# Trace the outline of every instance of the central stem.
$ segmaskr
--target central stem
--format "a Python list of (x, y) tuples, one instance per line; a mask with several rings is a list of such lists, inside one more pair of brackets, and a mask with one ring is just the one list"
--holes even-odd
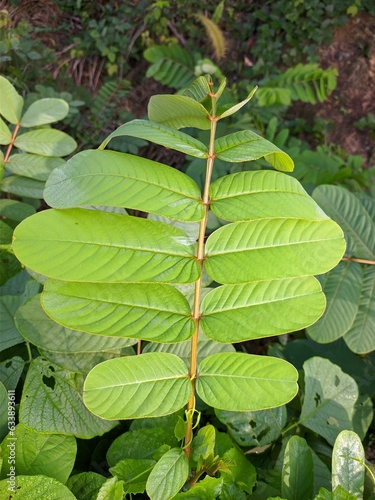
[(193, 319), (195, 323), (195, 330), (191, 340), (190, 374), (190, 378), (192, 385), (192, 393), (188, 403), (187, 410), (190, 415), (187, 420), (186, 426), (185, 445), (185, 453), (190, 458), (192, 437), (193, 419), (193, 411), (195, 408), (195, 388), (197, 372), (198, 343), (200, 320), (200, 307), (202, 284), (202, 280), (205, 252), (205, 238), (210, 201), (209, 198), (209, 190), (214, 162), (214, 145), (217, 121), (216, 114), (216, 106), (217, 96), (214, 94), (210, 94), (212, 102), (212, 109), (210, 119), (211, 124), (210, 131), (209, 150), (208, 150), (205, 181), (202, 200), (204, 207), (204, 216), (200, 223), (198, 241), (197, 260), (200, 266), (200, 276), (195, 285), (193, 312)]

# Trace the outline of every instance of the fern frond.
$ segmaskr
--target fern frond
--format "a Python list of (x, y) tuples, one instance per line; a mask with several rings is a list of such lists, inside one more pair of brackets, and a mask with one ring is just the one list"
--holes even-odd
[(223, 33), (216, 23), (202, 14), (196, 14), (196, 16), (203, 25), (210, 40), (214, 50), (217, 61), (224, 57), (227, 48), (225, 38)]
[(299, 100), (307, 103), (314, 104), (325, 101), (336, 86), (337, 70), (332, 68), (324, 69), (320, 68), (317, 64), (298, 64), (297, 66), (290, 68), (282, 74), (276, 78), (267, 82), (265, 86), (258, 90), (257, 95), (259, 105), (263, 106), (275, 104), (288, 105), (294, 100)]

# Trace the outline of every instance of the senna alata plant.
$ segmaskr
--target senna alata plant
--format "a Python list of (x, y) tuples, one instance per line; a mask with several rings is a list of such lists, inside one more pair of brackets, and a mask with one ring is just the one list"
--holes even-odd
[[(276, 171), (292, 172), (293, 160), (274, 145), (249, 129), (216, 138), (217, 122), (231, 115), (249, 102), (254, 91), (241, 103), (222, 109), (219, 104), (226, 81), (215, 91), (209, 77), (200, 77), (180, 95), (157, 95), (151, 98), (148, 109), (148, 120), (134, 120), (121, 126), (110, 135), (98, 149), (79, 152), (62, 167), (54, 170), (47, 181), (44, 195), (50, 209), (31, 216), (15, 228), (13, 248), (16, 255), (25, 266), (47, 277), (42, 296), (42, 306), (52, 319), (68, 328), (111, 337), (127, 337), (146, 341), (147, 353), (107, 360), (95, 366), (86, 377), (83, 393), (84, 404), (96, 415), (111, 420), (164, 416), (186, 407), (185, 451), (170, 450), (164, 460), (169, 468), (177, 463), (185, 482), (187, 476), (196, 396), (215, 409), (238, 411), (260, 410), (282, 405), (291, 400), (297, 392), (297, 370), (282, 359), (228, 351), (228, 344), (290, 332), (309, 326), (321, 316), (325, 308), (325, 297), (315, 275), (327, 272), (340, 261), (346, 247), (341, 228), (325, 214), (294, 178), (273, 170), (237, 172), (210, 182), (216, 158), (229, 162), (246, 162), (263, 157)], [(203, 193), (189, 176), (166, 165), (140, 157), (105, 149), (110, 140), (118, 135), (140, 138), (206, 161), (206, 173)], [(209, 131), (207, 144), (179, 130), (188, 127)], [(207, 237), (207, 222), (210, 211), (225, 223)], [(147, 219), (119, 213), (118, 207), (143, 211), (153, 215)], [(188, 361), (177, 353), (180, 345), (189, 346)], [(211, 346), (210, 355), (203, 357), (202, 344)]]

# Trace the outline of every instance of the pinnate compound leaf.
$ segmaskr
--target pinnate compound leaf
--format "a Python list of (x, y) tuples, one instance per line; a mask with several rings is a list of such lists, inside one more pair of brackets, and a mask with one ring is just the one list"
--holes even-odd
[(357, 263), (341, 262), (328, 274), (323, 278), (323, 290), (327, 300), (327, 307), (322, 317), (314, 324), (308, 328), (308, 335), (315, 341), (321, 343), (327, 343), (332, 342), (343, 336), (351, 327), (358, 312), (363, 278), (362, 266)]
[(327, 219), (316, 221), (301, 219), (291, 219), (274, 218), (232, 223), (220, 228), (210, 235), (207, 241), (206, 248), (207, 253), (205, 263), (206, 269), (211, 278), (220, 283), (227, 284), (245, 283), (253, 280), (286, 278), (325, 273), (337, 264), (345, 251), (345, 243), (341, 229), (334, 221)]
[(185, 363), (176, 356), (168, 353), (146, 353), (138, 356), (108, 360), (94, 367), (87, 376), (84, 387), (84, 402), (92, 413), (108, 420), (119, 419), (127, 419), (162, 416), (175, 412), (184, 406), (190, 397), (192, 388), (189, 380)]
[(122, 136), (130, 136), (146, 140), (181, 152), (199, 158), (206, 158), (208, 151), (207, 146), (193, 137), (177, 130), (153, 121), (137, 119), (124, 124), (119, 127), (106, 138), (98, 149), (104, 149), (112, 138)]
[(69, 155), (76, 149), (77, 145), (76, 141), (66, 133), (59, 130), (44, 128), (30, 131), (17, 136), (14, 145), (18, 148), (28, 153), (38, 154), (49, 157), (61, 157)]
[(47, 477), (43, 475), (35, 475), (31, 476), (21, 475), (16, 477), (16, 484), (12, 492), (9, 491), (10, 485), (9, 478), (0, 481), (0, 497), (8, 500), (11, 492), (11, 498), (17, 500), (35, 500), (36, 498), (46, 500), (54, 500), (58, 499), (71, 500), (77, 500), (74, 495), (65, 485), (53, 478)]
[(353, 252), (353, 256), (364, 259), (375, 260), (375, 220), (361, 202), (360, 199), (343, 187), (330, 185), (325, 185), (316, 187), (313, 193), (313, 197), (316, 201), (330, 217), (340, 224), (348, 241), (348, 246)]
[(292, 436), (289, 440), (286, 447), (284, 455), (284, 461), (282, 471), (282, 496), (286, 498), (301, 499), (308, 499), (313, 497), (313, 464), (312, 451), (304, 439), (297, 436)]
[(305, 393), (300, 420), (301, 424), (325, 438), (329, 443), (333, 445), (338, 434), (343, 430), (351, 430), (353, 426), (354, 407), (358, 397), (358, 387), (354, 379), (342, 371), (338, 366), (333, 364), (329, 360), (317, 357), (312, 357), (305, 362), (303, 366), (305, 374)]
[(1, 97), (0, 102), (0, 114), (9, 122), (15, 125), (20, 121), (24, 101), (21, 95), (19, 95), (14, 87), (7, 79), (0, 75), (0, 93)]
[(47, 280), (42, 297), (42, 305), (51, 318), (67, 327), (91, 333), (107, 336), (138, 338), (151, 341), (170, 342), (175, 342), (187, 340), (194, 334), (195, 326), (187, 300), (177, 289), (169, 285), (163, 284), (138, 283), (122, 284), (64, 282), (52, 280)]
[(76, 375), (72, 372), (68, 372), (40, 357), (33, 360), (30, 365), (26, 378), (20, 406), (20, 422), (26, 426), (42, 432), (74, 435), (79, 438), (88, 439), (106, 432), (113, 428), (117, 423), (100, 419), (88, 411), (84, 406), (81, 395), (77, 388)]
[(134, 344), (137, 341), (134, 339), (93, 335), (83, 332), (63, 327), (51, 319), (43, 310), (40, 301), (40, 294), (34, 296), (18, 309), (15, 316), (16, 325), (23, 338), (39, 348), (50, 352), (66, 354), (83, 354), (116, 351)]
[(146, 490), (151, 500), (170, 500), (178, 493), (187, 480), (189, 472), (189, 464), (188, 459), (184, 451), (178, 448), (172, 448), (159, 460), (151, 472), (146, 485)]
[(298, 374), (295, 368), (284, 360), (268, 357), (251, 355), (235, 352), (237, 353), (220, 353), (212, 355), (201, 362), (199, 366), (197, 384), (197, 392), (201, 399), (210, 406), (219, 409), (237, 411), (248, 411), (261, 410), (283, 405), (290, 401), (297, 392), (297, 382)]
[(194, 246), (189, 241), (184, 232), (162, 223), (134, 217), (94, 210), (69, 209), (64, 211), (54, 210), (45, 210), (27, 219), (18, 225), (14, 233), (13, 249), (19, 260), (32, 270), (49, 277), (69, 281), (96, 282), (107, 282), (111, 283), (145, 281), (172, 282), (188, 283), (196, 280), (200, 274), (199, 265), (194, 256)]
[(148, 106), (148, 116), (151, 121), (156, 122), (171, 128), (178, 129), (187, 127), (191, 127), (205, 130), (209, 130), (211, 126), (209, 118), (209, 113), (204, 106), (195, 100), (189, 97), (181, 95), (155, 95), (151, 97)]
[(313, 199), (309, 196), (298, 181), (293, 177), (274, 171), (248, 171), (239, 172), (221, 177), (213, 182), (210, 187), (210, 208), (219, 218), (230, 221), (249, 220), (270, 217), (277, 217), (284, 218), (297, 217), (302, 219), (319, 220), (328, 218)]
[(55, 122), (64, 119), (69, 112), (69, 105), (65, 100), (56, 98), (43, 98), (31, 104), (22, 117), (21, 122), (21, 127), (32, 127), (39, 126)]
[(285, 425), (287, 420), (287, 414), (285, 405), (280, 407), (257, 411), (247, 412), (238, 412), (219, 410), (215, 410), (215, 414), (222, 423), (227, 426), (227, 430), (230, 435), (239, 446), (248, 447), (259, 447), (276, 441), (281, 434), (281, 432)]
[(263, 157), (274, 169), (289, 172), (293, 171), (294, 165), (293, 160), (286, 153), (282, 151), (276, 146), (267, 140), (250, 130), (245, 130), (230, 134), (215, 140), (214, 150), (216, 157), (224, 161), (233, 162), (240, 162), (256, 160)]
[(332, 487), (333, 489), (340, 485), (353, 495), (359, 500), (363, 499), (365, 475), (365, 455), (361, 440), (356, 433), (348, 430), (343, 430), (337, 437), (334, 445), (332, 457)]
[[(22, 424), (18, 424), (15, 429), (14, 434), (8, 438), (10, 443), (13, 439), (16, 444), (15, 464), (17, 475), (42, 475), (55, 478), (62, 483), (66, 482), (73, 468), (77, 451), (76, 441), (74, 436), (68, 436), (61, 434), (42, 433), (26, 427)], [(3, 447), (3, 462), (1, 472), (1, 479), (6, 478), (10, 471), (10, 449), (7, 445)]]
[[(359, 301), (357, 314), (351, 327), (345, 334), (343, 338), (348, 347), (354, 352), (358, 354), (366, 354), (375, 350), (375, 287), (375, 266), (369, 265), (364, 268), (363, 279)], [(350, 263), (352, 266), (354, 263)]]
[(93, 205), (123, 207), (150, 212), (169, 217), (185, 220), (199, 220), (203, 217), (204, 207), (200, 200), (201, 195), (198, 185), (185, 174), (171, 167), (147, 159), (113, 151), (89, 150), (78, 153), (61, 168), (54, 170), (46, 184), (44, 195), (46, 201), (52, 208), (69, 208)]
[(215, 288), (205, 296), (202, 302), (202, 315), (201, 326), (207, 336), (218, 342), (231, 343), (252, 339), (277, 335), (302, 329), (316, 321), (323, 313), (325, 306), (325, 298), (319, 283), (314, 277), (305, 276), (299, 278), (257, 281), (239, 285), (226, 285)]

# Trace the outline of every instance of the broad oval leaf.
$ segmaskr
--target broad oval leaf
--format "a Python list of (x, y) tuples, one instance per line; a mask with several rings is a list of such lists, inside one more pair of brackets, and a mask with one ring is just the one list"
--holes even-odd
[(298, 436), (292, 436), (289, 440), (286, 446), (283, 463), (281, 488), (282, 496), (289, 499), (308, 499), (313, 498), (313, 488), (314, 472), (312, 452), (305, 439)]
[(7, 170), (14, 174), (42, 181), (46, 181), (54, 168), (61, 167), (66, 161), (58, 157), (49, 157), (25, 153), (21, 154), (15, 154), (10, 157), (7, 163)]
[(97, 335), (92, 335), (85, 332), (70, 329), (62, 326), (51, 319), (43, 310), (40, 301), (40, 295), (35, 295), (18, 309), (15, 316), (15, 321), (18, 329), (24, 339), (40, 349), (66, 354), (83, 354), (114, 351), (127, 347), (136, 343), (135, 339), (112, 337)]
[(322, 317), (313, 325), (308, 328), (308, 335), (315, 341), (321, 343), (327, 343), (332, 342), (343, 336), (351, 328), (358, 311), (363, 277), (362, 266), (354, 262), (341, 262), (329, 273), (323, 279), (323, 290), (327, 299), (327, 307)]
[(40, 432), (74, 435), (78, 438), (89, 439), (107, 432), (115, 427), (118, 423), (105, 421), (90, 413), (84, 405), (81, 394), (77, 387), (77, 377), (75, 373), (61, 369), (60, 367), (42, 358), (38, 357), (31, 362), (26, 378), (20, 404), (19, 419), (24, 425)]
[(166, 343), (184, 341), (190, 338), (194, 334), (195, 326), (187, 300), (176, 288), (165, 284), (135, 283), (127, 284), (111, 283), (69, 283), (51, 280), (47, 280), (42, 297), (42, 305), (51, 318), (65, 326), (86, 332), (108, 336), (137, 338), (150, 341)]
[(19, 95), (14, 87), (7, 79), (0, 75), (0, 95), (2, 96), (0, 100), (0, 114), (9, 122), (15, 125), (20, 121), (24, 101), (21, 95)]
[(21, 202), (15, 200), (5, 199), (0, 199), (0, 215), (2, 215), (9, 219), (19, 222), (28, 217), (36, 213), (36, 209), (29, 204)]
[(227, 175), (219, 178), (210, 185), (210, 208), (219, 218), (230, 221), (249, 220), (271, 217), (293, 217), (317, 220), (328, 218), (312, 198), (306, 192), (300, 183), (293, 177), (274, 171), (247, 171)]
[(215, 341), (227, 343), (234, 343), (259, 338), (277, 335), (302, 329), (314, 323), (323, 313), (325, 308), (325, 298), (318, 281), (314, 277), (306, 276), (292, 279), (269, 280), (254, 282), (238, 285), (226, 285), (216, 288), (203, 298), (201, 310), (202, 314), (201, 326), (206, 335)]
[(62, 434), (42, 433), (26, 427), (20, 422), (10, 436), (9, 443), (16, 442), (16, 451), (15, 456), (10, 457), (10, 447), (4, 447), (3, 452), (3, 462), (1, 472), (1, 478), (9, 477), (10, 473), (10, 464), (14, 464), (18, 475), (42, 475), (54, 478), (63, 483), (65, 483), (72, 471), (76, 457), (77, 447), (75, 436), (67, 436)]
[(93, 210), (71, 209), (69, 210), (48, 210), (38, 213), (22, 222), (17, 227), (14, 233), (13, 249), (20, 261), (33, 270), (48, 277), (69, 281), (96, 282), (107, 282), (111, 283), (144, 281), (171, 282), (187, 283), (197, 280), (200, 272), (199, 265), (194, 256), (194, 245), (191, 245), (184, 232), (162, 223), (139, 218)]
[(255, 280), (293, 277), (325, 273), (337, 264), (343, 255), (345, 248), (345, 243), (341, 229), (334, 221), (327, 219), (316, 221), (301, 219), (292, 219), (272, 218), (232, 223), (220, 228), (210, 235), (207, 241), (205, 265), (207, 272), (215, 281), (225, 284), (243, 283)]
[(354, 379), (345, 373), (336, 365), (325, 359), (317, 357), (312, 357), (305, 362), (303, 366), (305, 374), (305, 394), (303, 402), (300, 423), (309, 429), (324, 437), (329, 443), (333, 445), (338, 434), (343, 430), (351, 430), (353, 427), (354, 406), (358, 397), (358, 387)]
[(354, 352), (358, 354), (366, 354), (372, 352), (375, 348), (375, 268), (372, 264), (364, 268), (363, 280), (361, 290), (358, 307), (358, 311), (350, 330), (346, 332), (343, 338), (348, 347)]
[(45, 184), (44, 182), (34, 179), (22, 176), (15, 175), (11, 175), (4, 178), (1, 182), (1, 191), (9, 193), (14, 194), (20, 197), (25, 197), (35, 199), (43, 199), (43, 192)]
[(185, 363), (176, 356), (165, 353), (149, 353), (136, 356), (109, 360), (97, 365), (89, 372), (84, 385), (84, 402), (92, 413), (108, 420), (142, 418), (163, 416), (175, 412), (187, 404), (192, 390)]
[(340, 224), (348, 241), (348, 247), (352, 249), (356, 258), (375, 260), (375, 220), (360, 201), (360, 199), (343, 187), (330, 185), (325, 185), (316, 187), (313, 193), (313, 197), (324, 210), (331, 217)]
[(214, 150), (215, 154), (219, 159), (230, 162), (239, 162), (256, 160), (263, 157), (275, 169), (288, 172), (293, 171), (294, 165), (293, 160), (284, 152), (272, 143), (250, 130), (244, 130), (227, 135), (216, 140), (214, 146)]
[(199, 364), (196, 389), (199, 396), (208, 405), (218, 409), (236, 411), (249, 411), (262, 410), (283, 405), (290, 401), (296, 395), (298, 388), (297, 384), (298, 372), (293, 366), (283, 360), (269, 357), (237, 353), (220, 353), (209, 356)]
[(93, 205), (124, 207), (153, 213), (182, 220), (198, 221), (203, 218), (204, 210), (198, 185), (187, 175), (171, 167), (147, 159), (113, 151), (89, 150), (78, 153), (61, 168), (54, 170), (47, 181), (44, 193), (45, 200), (52, 208), (68, 208)]
[(348, 430), (343, 430), (337, 437), (334, 446), (332, 456), (332, 489), (335, 489), (339, 485), (343, 487), (352, 494), (359, 500), (363, 499), (365, 478), (365, 455), (361, 440), (356, 433)]
[(148, 106), (148, 116), (151, 121), (159, 123), (172, 128), (178, 129), (186, 127), (191, 127), (206, 130), (210, 129), (211, 125), (209, 117), (209, 113), (202, 104), (189, 97), (181, 95), (155, 95), (151, 97)]
[(30, 131), (17, 136), (14, 145), (21, 150), (29, 153), (38, 154), (49, 157), (61, 157), (69, 155), (76, 149), (77, 145), (76, 141), (66, 133), (59, 130), (44, 128)]
[(55, 122), (64, 119), (69, 112), (69, 105), (65, 100), (56, 98), (44, 98), (38, 100), (31, 104), (22, 117), (21, 122), (21, 127), (32, 127), (39, 126)]
[(199, 158), (207, 158), (208, 148), (201, 142), (187, 134), (180, 132), (173, 128), (154, 122), (147, 120), (136, 119), (119, 127), (105, 139), (98, 149), (104, 149), (112, 138), (122, 136), (129, 136), (143, 139), (181, 152)]
[(146, 485), (146, 490), (151, 500), (171, 500), (180, 490), (188, 478), (189, 472), (189, 461), (184, 451), (179, 448), (173, 448), (163, 455), (152, 470), (148, 478)]

